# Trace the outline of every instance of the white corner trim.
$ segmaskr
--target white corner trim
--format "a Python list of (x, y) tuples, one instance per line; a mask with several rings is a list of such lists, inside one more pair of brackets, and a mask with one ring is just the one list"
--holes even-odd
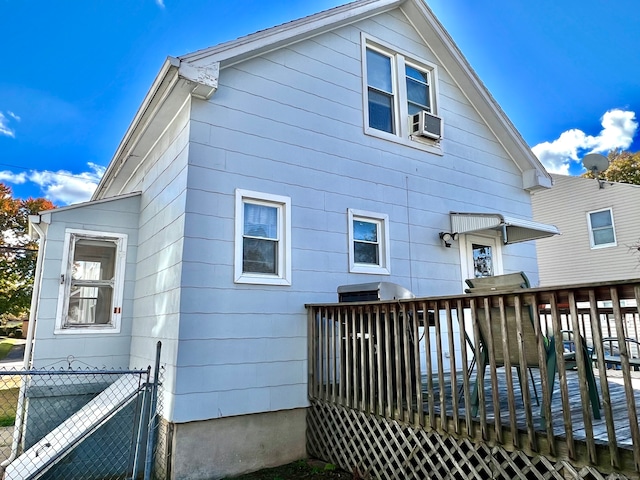
[(192, 93), (199, 98), (209, 99), (213, 93), (217, 91), (220, 67), (220, 62), (214, 62), (210, 64), (202, 66), (196, 66), (183, 61), (180, 65), (178, 72), (179, 76), (187, 80), (198, 84)]

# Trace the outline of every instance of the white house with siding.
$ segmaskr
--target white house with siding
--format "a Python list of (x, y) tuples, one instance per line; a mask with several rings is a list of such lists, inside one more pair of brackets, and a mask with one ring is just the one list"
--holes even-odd
[(171, 440), (168, 452), (172, 478), (217, 478), (294, 460), (305, 456), (305, 410), (307, 406), (307, 303), (337, 301), (337, 286), (385, 281), (397, 284), (420, 296), (461, 293), (466, 277), (524, 271), (535, 286), (539, 279), (534, 238), (556, 234), (555, 227), (532, 221), (531, 193), (551, 186), (551, 179), (423, 0), (361, 0), (181, 57), (166, 60), (120, 144), (91, 202), (43, 213), (32, 222), (43, 239), (35, 293), (33, 366), (45, 366), (72, 357), (93, 366), (144, 367), (153, 361), (157, 340), (162, 341), (162, 362), (165, 367), (162, 419)]
[(631, 279), (640, 277), (640, 221), (637, 213), (640, 203), (640, 186), (622, 183), (602, 182), (587, 178), (553, 174), (554, 188), (537, 192), (532, 196), (533, 214), (537, 221), (554, 223), (561, 230), (562, 235), (537, 241), (538, 258), (540, 281), (543, 286), (582, 283), (586, 281), (607, 281)]

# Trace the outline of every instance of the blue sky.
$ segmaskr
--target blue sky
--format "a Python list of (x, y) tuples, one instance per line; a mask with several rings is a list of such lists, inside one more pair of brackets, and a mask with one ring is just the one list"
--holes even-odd
[[(0, 181), (10, 185), (18, 197), (46, 196), (59, 206), (88, 199), (167, 55), (178, 56), (345, 3), (339, 0), (137, 0), (44, 1), (0, 0), (0, 56)], [(533, 2), (507, 0), (432, 0), (427, 2), (451, 35), (478, 74), (526, 140), (550, 171), (575, 174), (582, 173), (578, 160), (589, 151), (604, 152), (617, 147), (640, 151), (640, 140), (636, 134), (640, 112), (640, 40), (640, 11), (635, 0), (607, 2), (600, 0), (540, 0)]]

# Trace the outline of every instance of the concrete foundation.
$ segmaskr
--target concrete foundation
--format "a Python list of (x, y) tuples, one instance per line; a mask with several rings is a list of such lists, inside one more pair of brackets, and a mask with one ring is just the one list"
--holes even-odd
[(264, 468), (282, 465), (306, 457), (306, 408), (231, 417), (173, 425), (171, 447), (171, 478), (185, 480), (217, 479), (250, 472)]

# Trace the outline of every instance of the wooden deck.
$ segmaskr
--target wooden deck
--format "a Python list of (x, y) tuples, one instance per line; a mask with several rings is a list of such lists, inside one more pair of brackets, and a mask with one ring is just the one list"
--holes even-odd
[[(633, 446), (629, 423), (629, 417), (622, 373), (620, 370), (607, 370), (609, 388), (616, 439), (619, 447), (631, 450)], [(573, 437), (577, 441), (586, 441), (584, 412), (580, 392), (578, 371), (569, 369), (566, 373)], [(450, 373), (444, 373), (444, 395), (447, 417), (454, 418), (452, 391), (458, 396), (458, 414), (463, 417), (466, 413), (463, 391), (462, 372), (458, 376), (458, 381), (455, 389), (452, 388)], [(556, 437), (563, 440), (566, 436), (563, 413), (564, 412), (559, 383), (556, 381), (551, 405), (553, 430)], [(505, 368), (497, 370), (500, 404), (499, 408), (502, 425), (509, 425), (510, 416)], [(519, 382), (516, 379), (513, 383), (513, 394), (517, 427), (522, 433), (526, 433), (526, 411)], [(608, 444), (608, 436), (606, 422), (604, 416), (599, 420), (593, 419), (593, 436), (596, 443), (602, 445)], [(486, 411), (487, 422), (493, 426), (495, 422), (495, 411), (491, 389), (491, 381), (488, 374), (485, 379)], [(542, 399), (542, 386), (538, 369), (532, 369), (533, 382), (528, 375), (530, 398), (532, 405), (537, 405), (534, 393), (534, 383), (541, 403)], [(436, 415), (441, 415), (440, 383), (436, 375), (432, 378), (433, 386), (434, 410)], [(633, 389), (636, 405), (640, 405), (640, 372), (632, 372)], [(545, 428), (539, 407), (532, 412), (537, 432), (544, 432)], [(422, 386), (424, 413), (429, 411), (429, 393), (427, 389), (427, 378), (423, 375)], [(476, 383), (475, 371), (470, 377), (471, 383)], [(596, 379), (600, 373), (595, 370)], [(640, 417), (640, 408), (636, 409)], [(512, 376), (517, 379), (515, 371)]]
[[(640, 335), (640, 280), (513, 290), (501, 292), (485, 291), (446, 297), (419, 298), (408, 300), (307, 305), (309, 338), (309, 394), (315, 426), (309, 433), (316, 452), (329, 460), (341, 458), (341, 467), (351, 469), (350, 464), (374, 464), (384, 478), (393, 478), (397, 472), (384, 470), (390, 461), (401, 471), (411, 465), (413, 478), (447, 476), (452, 465), (459, 470), (453, 478), (582, 478), (583, 468), (596, 478), (609, 474), (640, 480), (640, 372), (636, 371), (640, 349), (624, 342)], [(517, 373), (526, 364), (533, 372), (533, 383), (529, 377), (521, 386)], [(433, 449), (439, 451), (439, 464), (426, 467)], [(342, 437), (333, 432), (343, 432), (351, 442), (335, 450)], [(605, 344), (610, 337), (619, 340), (616, 352)], [(466, 369), (476, 358), (485, 369)], [(475, 464), (473, 472), (464, 463), (473, 456)], [(478, 374), (484, 387), (473, 390)], [(604, 363), (615, 353), (615, 365)], [(424, 460), (416, 463), (415, 455)], [(526, 472), (539, 472), (530, 477)]]

